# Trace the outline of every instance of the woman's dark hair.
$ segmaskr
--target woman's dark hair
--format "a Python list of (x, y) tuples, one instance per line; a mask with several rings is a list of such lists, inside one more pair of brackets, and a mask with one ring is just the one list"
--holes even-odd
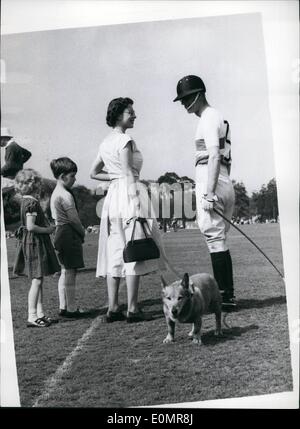
[(125, 98), (120, 97), (115, 99), (114, 99), (109, 103), (107, 111), (106, 121), (107, 125), (114, 128), (120, 115), (122, 115), (124, 111), (128, 106), (134, 104), (133, 100), (127, 97)]
[(58, 179), (61, 174), (77, 173), (78, 169), (76, 163), (71, 160), (70, 158), (66, 157), (60, 157), (62, 158), (55, 159), (51, 161), (50, 166), (52, 171), (55, 178)]

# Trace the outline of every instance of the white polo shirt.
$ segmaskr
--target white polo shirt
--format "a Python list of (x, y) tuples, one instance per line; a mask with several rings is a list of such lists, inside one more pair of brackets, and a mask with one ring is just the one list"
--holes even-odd
[(216, 144), (216, 135), (218, 139), (218, 145), (221, 156), (221, 166), (220, 175), (228, 176), (227, 168), (231, 163), (231, 152), (230, 131), (228, 122), (224, 120), (220, 112), (215, 108), (208, 106), (202, 113), (198, 123), (195, 139), (196, 153), (196, 165), (207, 165), (209, 156), (208, 153), (208, 149)]

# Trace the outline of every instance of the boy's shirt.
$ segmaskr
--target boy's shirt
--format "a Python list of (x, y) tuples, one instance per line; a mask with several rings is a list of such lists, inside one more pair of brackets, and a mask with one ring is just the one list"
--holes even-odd
[(61, 184), (57, 183), (57, 184), (51, 196), (50, 202), (51, 214), (53, 219), (54, 219), (57, 226), (65, 225), (70, 223), (70, 221), (67, 214), (68, 210), (73, 209), (77, 210), (75, 202), (73, 197), (71, 193)]

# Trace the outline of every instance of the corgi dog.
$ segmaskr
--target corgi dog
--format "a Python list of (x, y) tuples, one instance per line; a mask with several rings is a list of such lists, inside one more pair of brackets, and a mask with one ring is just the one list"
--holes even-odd
[(168, 286), (161, 275), (162, 287), (163, 307), (168, 329), (168, 333), (163, 342), (169, 343), (174, 341), (175, 327), (175, 322), (186, 323), (192, 323), (193, 327), (189, 335), (192, 339), (193, 343), (201, 345), (201, 335), (202, 315), (214, 312), (216, 320), (216, 328), (215, 335), (222, 336), (221, 319), (221, 310), (222, 300), (218, 285), (214, 277), (205, 273), (192, 275), (189, 279), (189, 275), (185, 273), (182, 280), (177, 280)]

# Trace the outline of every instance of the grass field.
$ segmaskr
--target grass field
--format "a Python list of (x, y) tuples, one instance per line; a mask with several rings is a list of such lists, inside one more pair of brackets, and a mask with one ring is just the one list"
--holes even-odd
[[(292, 390), (292, 385), (285, 291), (284, 283), (273, 268), (252, 245), (236, 231), (232, 229), (229, 239), (234, 267), (235, 288), (240, 310), (228, 316), (227, 320), (233, 328), (226, 329), (224, 338), (214, 338), (214, 318), (211, 314), (203, 318), (203, 345), (198, 347), (186, 337), (191, 325), (177, 325), (176, 342), (168, 345), (161, 343), (167, 333), (162, 309), (160, 280), (157, 274), (144, 277), (141, 284), (140, 301), (144, 311), (153, 314), (154, 321), (135, 324), (120, 322), (106, 325), (99, 323), (99, 315), (105, 312), (103, 308), (106, 304), (106, 288), (104, 280), (95, 279), (95, 269), (98, 235), (87, 235), (85, 251), (86, 271), (79, 273), (77, 287), (78, 302), (82, 307), (95, 309), (93, 315), (89, 319), (64, 321), (45, 329), (26, 329), (28, 281), (25, 277), (11, 278), (10, 283), (18, 376), (22, 406), (71, 407), (118, 407), (152, 405), (274, 393)], [(199, 272), (211, 272), (210, 258), (205, 244), (198, 230), (172, 232), (164, 235), (164, 241), (170, 260), (179, 271), (193, 274)], [(246, 225), (241, 228), (257, 242), (282, 271), (282, 260), (279, 225), (274, 224), (262, 225)], [(57, 279), (48, 276), (45, 281), (45, 306), (49, 315), (56, 316), (58, 308)], [(15, 239), (8, 239), (8, 263), (12, 265), (15, 247)], [(126, 290), (123, 284), (121, 291), (121, 303), (126, 303)]]

